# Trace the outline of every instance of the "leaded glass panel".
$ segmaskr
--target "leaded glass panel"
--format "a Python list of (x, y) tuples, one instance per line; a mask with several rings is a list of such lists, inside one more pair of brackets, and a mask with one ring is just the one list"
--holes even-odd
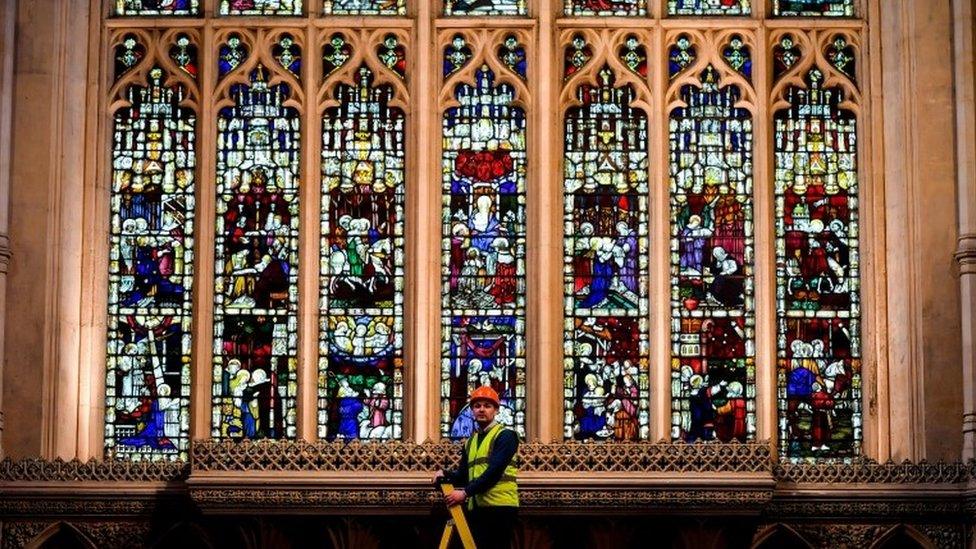
[(816, 68), (807, 74), (807, 88), (790, 87), (785, 94), (790, 107), (775, 113), (775, 185), (779, 414), (780, 453), (783, 457), (798, 460), (853, 458), (859, 454), (862, 435), (860, 259), (857, 154), (857, 119), (853, 113), (839, 107), (845, 96), (840, 88), (823, 88), (824, 75)]
[(642, 16), (647, 15), (646, 0), (565, 0), (565, 14), (571, 16)]
[(297, 343), (300, 120), (297, 110), (283, 105), (291, 93), (287, 84), (268, 85), (268, 70), (259, 65), (250, 75), (250, 84), (233, 84), (229, 93), (234, 103), (221, 109), (217, 117), (215, 280), (213, 381), (213, 437), (218, 438), (279, 438), (295, 436), (295, 399), (297, 391)]
[(119, 16), (162, 16), (185, 15), (193, 15), (199, 13), (199, 0), (115, 0), (115, 14)]
[(631, 86), (614, 88), (611, 70), (604, 68), (599, 74), (600, 86), (584, 85), (576, 93), (581, 105), (567, 111), (564, 128), (564, 285), (565, 311), (564, 328), (565, 365), (564, 398), (564, 438), (631, 441), (649, 438), (648, 377), (649, 330), (648, 307), (648, 175), (647, 115), (630, 105), (635, 96)]
[(403, 348), (405, 119), (402, 111), (389, 105), (395, 94), (390, 86), (374, 86), (371, 70), (361, 67), (355, 85), (339, 84), (334, 95), (339, 106), (327, 109), (323, 118), (319, 366), (319, 409), (318, 430), (320, 438), (387, 440), (400, 438), (403, 421)]
[(298, 16), (302, 15), (302, 0), (219, 0), (219, 15), (270, 16)]
[(746, 16), (751, 14), (751, 0), (668, 0), (668, 15), (691, 16)]
[(526, 0), (444, 0), (444, 13), (448, 16), (521, 16), (527, 14), (526, 7)]
[(495, 84), (495, 73), (485, 64), (475, 74), (473, 84), (462, 83), (454, 91), (459, 105), (445, 110), (443, 121), (442, 181), (443, 185), (441, 435), (454, 439), (469, 437), (475, 424), (467, 402), (468, 394), (479, 385), (491, 385), (500, 395), (502, 404), (498, 419), (525, 436), (525, 224), (526, 117), (523, 109), (515, 105), (515, 89), (506, 83)]
[(751, 440), (755, 432), (755, 399), (752, 171), (753, 129), (750, 111), (735, 106), (742, 92), (734, 85), (721, 87), (717, 71), (710, 65), (701, 75), (700, 86), (686, 85), (681, 88), (681, 100), (686, 106), (673, 110), (670, 121), (672, 372), (672, 438), (683, 440)]
[(773, 11), (776, 16), (845, 17), (854, 17), (855, 0), (773, 0)]
[(398, 16), (406, 15), (406, 11), (405, 0), (324, 0), (323, 11), (324, 15), (367, 15)]
[(147, 86), (131, 86), (125, 94), (129, 105), (117, 111), (114, 118), (109, 249), (105, 442), (107, 455), (135, 460), (150, 459), (186, 460), (189, 443), (189, 416), (194, 230), (195, 113), (179, 104), (186, 98), (183, 88), (164, 86), (165, 75), (159, 67), (151, 69)]

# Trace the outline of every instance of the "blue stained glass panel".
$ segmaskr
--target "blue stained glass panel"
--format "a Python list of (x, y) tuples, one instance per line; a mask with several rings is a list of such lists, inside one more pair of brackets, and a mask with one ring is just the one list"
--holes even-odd
[(157, 67), (149, 72), (148, 86), (131, 86), (125, 94), (130, 106), (120, 109), (114, 117), (108, 283), (107, 350), (105, 449), (108, 456), (138, 460), (186, 460), (189, 443), (189, 416), (194, 230), (195, 113), (182, 105), (184, 89), (164, 86), (165, 74)]
[(474, 423), (467, 405), (468, 394), (479, 385), (491, 385), (503, 400), (499, 419), (524, 436), (525, 422), (525, 222), (526, 118), (523, 110), (513, 105), (516, 90), (507, 84), (495, 84), (495, 74), (485, 65), (475, 73), (473, 84), (459, 84), (455, 90), (459, 105), (444, 112), (442, 172), (443, 176), (441, 434), (448, 438), (468, 437)]

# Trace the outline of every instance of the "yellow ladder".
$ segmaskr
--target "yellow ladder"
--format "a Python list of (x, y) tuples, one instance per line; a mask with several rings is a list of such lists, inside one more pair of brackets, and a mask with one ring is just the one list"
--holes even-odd
[[(439, 547), (439, 549), (448, 549), (452, 537), (455, 530), (458, 532), (464, 549), (477, 549), (469, 527), (466, 521), (461, 505), (447, 507), (452, 517), (447, 522), (444, 529)], [(440, 484), (442, 492), (445, 496), (454, 491), (454, 485), (447, 483)]]

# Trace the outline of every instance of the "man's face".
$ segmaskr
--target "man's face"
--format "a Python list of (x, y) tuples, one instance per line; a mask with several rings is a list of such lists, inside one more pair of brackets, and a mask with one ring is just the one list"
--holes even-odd
[(475, 419), (479, 424), (486, 425), (493, 421), (497, 413), (498, 409), (492, 402), (485, 400), (477, 400), (472, 403), (472, 411)]

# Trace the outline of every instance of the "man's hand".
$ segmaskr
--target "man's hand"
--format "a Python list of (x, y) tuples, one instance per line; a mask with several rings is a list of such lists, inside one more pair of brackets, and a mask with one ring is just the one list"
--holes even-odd
[(443, 470), (439, 470), (434, 474), (433, 479), (433, 483), (437, 485), (440, 481), (445, 475), (444, 471)]
[(464, 503), (467, 497), (467, 493), (463, 490), (457, 489), (450, 493), (445, 496), (444, 500), (447, 506), (450, 507)]

